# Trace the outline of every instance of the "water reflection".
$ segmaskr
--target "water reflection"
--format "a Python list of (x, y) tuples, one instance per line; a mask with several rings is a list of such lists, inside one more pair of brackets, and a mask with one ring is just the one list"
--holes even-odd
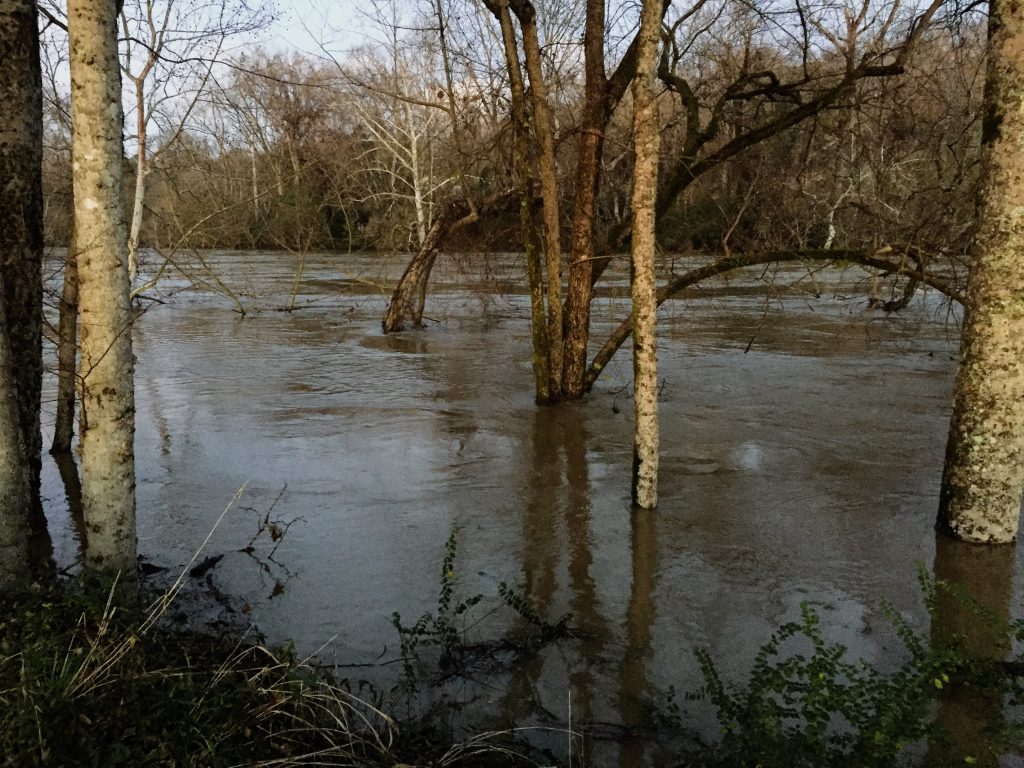
[[(522, 560), (524, 591), (546, 620), (557, 621), (560, 607), (566, 604), (572, 615), (572, 625), (578, 634), (566, 646), (568, 653), (545, 653), (532, 657), (513, 672), (503, 708), (506, 724), (521, 723), (539, 715), (548, 724), (571, 722), (575, 735), (571, 758), (585, 764), (601, 751), (601, 739), (611, 738), (621, 743), (620, 763), (625, 768), (645, 765), (644, 737), (649, 713), (648, 663), (656, 611), (655, 588), (658, 565), (657, 512), (621, 508), (621, 516), (629, 519), (628, 537), (614, 540), (605, 556), (628, 561), (629, 589), (625, 612), (613, 620), (609, 613), (612, 607), (603, 603), (601, 593), (615, 586), (606, 562), (597, 563), (591, 468), (595, 460), (588, 447), (591, 438), (585, 409), (573, 407), (535, 411), (528, 439), (523, 446), (529, 467), (525, 474)], [(607, 659), (617, 671), (615, 689), (607, 692), (613, 701), (605, 701), (600, 662)], [(564, 675), (564, 691), (553, 691), (549, 680)], [(559, 603), (559, 583), (564, 574), (565, 603)], [(557, 700), (557, 709), (549, 705), (551, 698)]]
[[(631, 422), (614, 398), (631, 375), (627, 350), (611, 364), (592, 396), (572, 408), (537, 409), (533, 403), (528, 298), (520, 293), (481, 305), (488, 288), (439, 259), (429, 312), (440, 321), (427, 331), (383, 338), (378, 327), (390, 286), (405, 266), (402, 257), (310, 255), (292, 314), (258, 310), (286, 305), (294, 283), (294, 258), (284, 253), (209, 253), (209, 263), (252, 311), (242, 320), (230, 301), (201, 288), (151, 308), (138, 321), (137, 447), (140, 551), (154, 563), (180, 570), (211, 531), (209, 554), (238, 551), (253, 535), (252, 515), (236, 509), (214, 528), (223, 505), (246, 483), (245, 505), (265, 511), (286, 484), (281, 519), (300, 518), (275, 555), (295, 573), (285, 593), (270, 599), (259, 568), (247, 557), (226, 558), (215, 573), (221, 590), (250, 602), (253, 619), (272, 643), (294, 639), (303, 654), (337, 636), (332, 653), (346, 663), (372, 662), (394, 638), (387, 616), (415, 617), (435, 608), (437, 569), (449, 531), (461, 527), (459, 569), (465, 594), (494, 593), (498, 580), (518, 584), (549, 620), (571, 611), (582, 637), (550, 649), (515, 674), (510, 693), (487, 694), (514, 719), (565, 725), (571, 692), (574, 727), (588, 734), (581, 747), (595, 763), (657, 761), (650, 751), (601, 740), (644, 725), (643, 688), (649, 681), (687, 691), (700, 682), (691, 647), (714, 648), (724, 676), (742, 680), (761, 642), (805, 600), (825, 605), (824, 619), (854, 654), (876, 663), (887, 651), (870, 629), (880, 598), (921, 619), (913, 563), (933, 556), (932, 526), (948, 415), (955, 339), (926, 302), (882, 323), (842, 299), (845, 273), (822, 275), (834, 287), (813, 303), (781, 296), (767, 316), (758, 275), (738, 275), (726, 288), (663, 305), (659, 369), (664, 378), (662, 485), (656, 517), (631, 517), (628, 505)], [(600, 298), (593, 311), (595, 342), (628, 311), (628, 298)], [(49, 517), (63, 565), (73, 558), (75, 519), (59, 509)], [(66, 496), (56, 466), (46, 459), (46, 496), (56, 508)], [(394, 665), (365, 673), (386, 690), (393, 683)], [(522, 260), (510, 254), (498, 271), (514, 275)], [(480, 630), (488, 638), (507, 630), (502, 618)], [(715, 723), (702, 719), (693, 728), (707, 736)], [(564, 732), (552, 737), (560, 754), (567, 748)]]
[[(528, 439), (523, 445), (528, 467), (522, 476), (527, 503), (522, 515), (522, 564), (525, 595), (547, 621), (560, 619), (554, 603), (565, 552), (569, 606), (579, 638), (574, 643), (585, 659), (595, 659), (603, 652), (609, 632), (601, 612), (594, 574), (591, 493), (585, 415), (576, 407), (534, 410)], [(587, 663), (568, 664), (565, 713), (546, 712), (550, 721), (570, 720), (579, 737), (571, 749), (580, 760), (592, 752), (591, 724), (595, 716), (596, 681), (594, 667)], [(506, 719), (513, 724), (544, 710), (538, 683), (546, 665), (555, 663), (550, 653), (534, 656), (513, 673), (504, 708)]]
[(56, 568), (53, 542), (51, 537), (47, 518), (40, 507), (33, 505), (29, 524), (29, 558), (33, 578), (45, 582), (53, 578)]
[(86, 532), (82, 502), (82, 488), (77, 465), (73, 455), (70, 453), (54, 454), (53, 459), (58, 469), (63, 487), (68, 511), (74, 533), (74, 537), (78, 547), (77, 557), (81, 557), (84, 551), (86, 536)]
[[(940, 533), (936, 537), (934, 572), (935, 580), (948, 582), (952, 588), (938, 588), (931, 635), (934, 646), (957, 641), (973, 656), (1002, 661), (1010, 650), (1006, 630), (1009, 622), (1013, 572), (1016, 550), (1014, 545), (993, 546), (964, 543)], [(969, 763), (984, 768), (994, 768), (999, 765), (999, 750), (993, 739), (1003, 722), (1003, 697), (998, 691), (959, 684), (955, 682), (942, 691), (936, 723), (944, 737), (935, 740), (929, 752), (930, 757), (960, 764)]]
[(645, 735), (637, 733), (645, 724), (649, 711), (645, 703), (648, 699), (647, 659), (650, 653), (651, 640), (656, 614), (654, 595), (657, 570), (657, 510), (634, 509), (631, 513), (631, 527), (632, 577), (629, 603), (626, 618), (626, 633), (627, 641), (619, 672), (619, 708), (624, 725), (633, 734), (622, 743), (620, 764), (622, 768), (639, 768), (644, 765)]

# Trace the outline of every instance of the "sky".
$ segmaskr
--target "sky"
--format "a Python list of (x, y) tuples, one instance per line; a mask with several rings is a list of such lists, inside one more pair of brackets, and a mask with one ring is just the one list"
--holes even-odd
[(358, 31), (367, 25), (359, 11), (360, 3), (354, 0), (282, 0), (278, 5), (279, 19), (264, 37), (264, 47), (275, 52), (298, 51), (315, 55), (323, 55), (322, 46), (335, 55), (359, 45), (365, 37)]

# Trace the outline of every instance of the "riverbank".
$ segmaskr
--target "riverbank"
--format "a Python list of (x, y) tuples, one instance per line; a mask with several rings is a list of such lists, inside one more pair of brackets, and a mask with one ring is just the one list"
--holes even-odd
[[(298, 658), (292, 646), (270, 647), (243, 621), (196, 622), (204, 601), (220, 600), (191, 585), (183, 598), (179, 581), (169, 586), (142, 583), (143, 599), (124, 602), (73, 579), (4, 603), (0, 628), (0, 752), (3, 766), (132, 766), (343, 765), (360, 767), (610, 765), (600, 754), (556, 755), (538, 750), (530, 737), (513, 729), (456, 738), (447, 716), (400, 720), (388, 713), (400, 709), (399, 696), (360, 689), (357, 695), (311, 659)], [(1006, 626), (957, 588), (922, 576), (926, 602), (936, 617), (951, 611), (975, 624), (970, 636), (959, 634), (929, 642), (893, 613), (891, 626), (904, 645), (884, 671), (847, 657), (845, 647), (827, 640), (816, 611), (804, 605), (800, 620), (778, 627), (758, 653), (748, 680), (740, 686), (722, 680), (710, 653), (697, 651), (705, 685), (684, 698), (707, 700), (717, 712), (719, 735), (711, 744), (694, 741), (673, 753), (663, 747), (687, 732), (685, 702), (671, 696), (663, 707), (651, 707), (641, 736), (655, 749), (637, 765), (736, 768), (998, 765), (1000, 756), (1015, 753), (1020, 742), (1013, 714), (1020, 703), (1024, 666), (1018, 656), (1008, 661), (991, 653), (1024, 635), (1020, 621)], [(450, 626), (441, 612), (418, 623), (420, 640)], [(446, 677), (462, 674), (450, 661), (466, 650), (452, 634)], [(562, 739), (583, 743), (588, 735), (564, 725)], [(403, 640), (404, 662), (421, 664), (420, 654), (407, 648)], [(462, 603), (451, 602), (451, 617), (466, 613)], [(622, 748), (619, 763), (626, 766), (631, 750)], [(557, 642), (549, 626), (542, 637)]]
[(141, 587), (149, 598), (117, 606), (109, 593), (94, 591), (76, 580), (44, 588), (4, 605), (0, 627), (0, 764), (7, 766), (141, 766), (328, 765), (373, 766), (423, 765), (472, 766), (535, 765), (509, 734), (489, 734), (459, 745), (410, 725), (406, 728), (369, 700), (354, 694), (307, 659), (298, 658), (290, 646), (270, 647), (240, 623), (222, 622), (197, 628), (188, 602), (205, 600), (202, 595), (178, 596), (176, 589), (155, 592), (152, 583)]

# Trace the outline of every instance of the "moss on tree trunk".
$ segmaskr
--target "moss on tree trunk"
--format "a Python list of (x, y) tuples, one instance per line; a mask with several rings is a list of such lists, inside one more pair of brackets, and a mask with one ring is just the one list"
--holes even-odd
[(941, 494), (939, 527), (962, 540), (996, 544), (1016, 539), (1024, 484), (1024, 5), (991, 0), (989, 36), (990, 45), (985, 100), (983, 167), (979, 206), (979, 225), (973, 248), (960, 357)]

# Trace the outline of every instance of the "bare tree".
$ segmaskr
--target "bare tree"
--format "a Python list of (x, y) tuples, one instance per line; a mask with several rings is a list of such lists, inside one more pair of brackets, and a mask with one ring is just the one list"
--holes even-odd
[(400, 237), (390, 239), (399, 247), (422, 248), (445, 189), (454, 183), (456, 176), (448, 172), (455, 163), (446, 163), (445, 152), (452, 144), (447, 134), (453, 130), (452, 112), (435, 76), (437, 68), (432, 52), (412, 41), (400, 38), (396, 21), (389, 29), (391, 37), (383, 51), (359, 51), (356, 60), (342, 70), (359, 84), (346, 93), (347, 106), (354, 111), (367, 138), (365, 150), (356, 168), (367, 181), (366, 200), (384, 204), (379, 207), (390, 214), (380, 222), (384, 227), (393, 222), (399, 226)]
[[(177, 140), (209, 82), (214, 69), (228, 45), (235, 40), (265, 26), (271, 19), (264, 6), (243, 0), (223, 2), (183, 2), (179, 0), (127, 0), (120, 8), (121, 68), (130, 85), (136, 155), (133, 205), (129, 233), (129, 275), (134, 284), (138, 266), (138, 252), (144, 216), (146, 180), (160, 155)], [(151, 126), (155, 123), (159, 130), (158, 143), (151, 149)]]
[(505, 59), (505, 66), (508, 72), (514, 137), (513, 175), (519, 196), (520, 230), (526, 257), (531, 309), (532, 364), (535, 380), (535, 398), (538, 403), (547, 403), (551, 398), (551, 374), (550, 347), (545, 306), (544, 266), (542, 262), (533, 212), (533, 184), (534, 176), (530, 159), (530, 122), (525, 83), (519, 59), (518, 44), (509, 6), (508, 0), (485, 0), (487, 7), (499, 22)]

